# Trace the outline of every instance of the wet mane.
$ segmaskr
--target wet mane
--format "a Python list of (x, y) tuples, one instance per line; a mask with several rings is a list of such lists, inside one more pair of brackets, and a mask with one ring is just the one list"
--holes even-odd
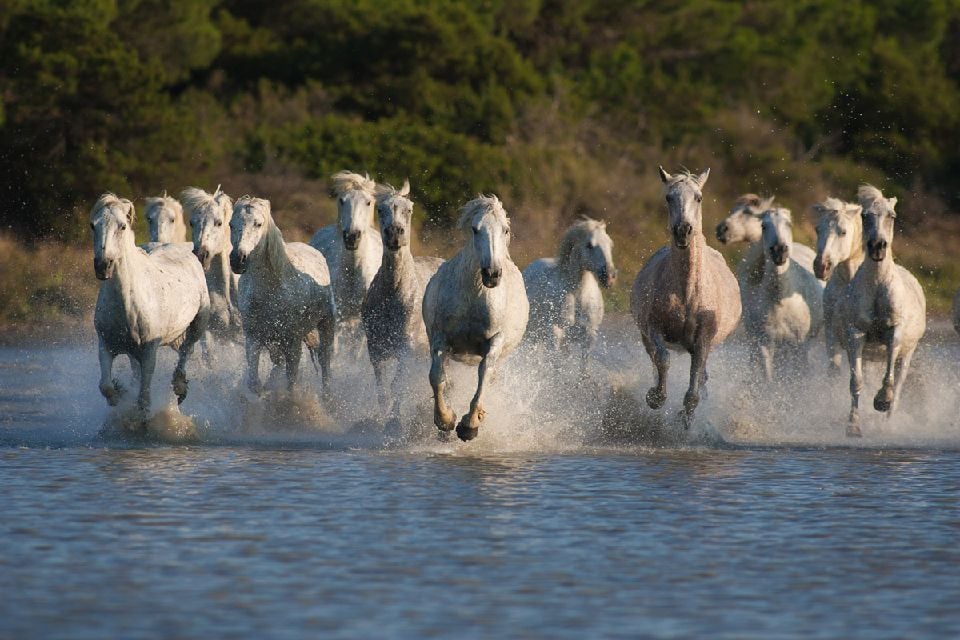
[(510, 222), (501, 202), (496, 195), (483, 195), (481, 194), (461, 207), (460, 214), (457, 225), (459, 229), (466, 231), (470, 226), (474, 217), (478, 214), (488, 212), (494, 213), (502, 224), (509, 229), (510, 227)]
[(591, 235), (597, 228), (602, 229), (606, 227), (606, 222), (593, 219), (587, 217), (583, 217), (568, 228), (563, 235), (559, 243), (556, 257), (559, 262), (569, 256), (574, 246)]
[(351, 191), (358, 190), (376, 198), (377, 184), (367, 175), (360, 175), (343, 169), (332, 176), (333, 188), (334, 193), (338, 197), (344, 196)]
[(230, 199), (219, 187), (215, 193), (211, 194), (202, 189), (194, 187), (188, 187), (182, 191), (180, 197), (183, 204), (186, 209), (190, 214), (199, 213), (221, 207), (228, 222), (232, 214), (233, 204)]
[(127, 199), (119, 197), (111, 192), (104, 192), (94, 204), (90, 213), (91, 218), (103, 209), (117, 205), (129, 207), (129, 218), (132, 225), (135, 221), (135, 208), (132, 202)]

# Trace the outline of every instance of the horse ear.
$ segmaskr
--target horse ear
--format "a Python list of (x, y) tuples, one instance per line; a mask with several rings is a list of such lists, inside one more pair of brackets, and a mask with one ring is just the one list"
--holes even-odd
[(887, 200), (891, 208), (895, 207), (898, 201), (897, 197), (892, 197)]
[(862, 211), (862, 206), (858, 204), (852, 203), (846, 203), (845, 209), (845, 213), (850, 216), (859, 216)]
[(136, 211), (133, 202), (128, 201), (128, 208), (127, 215), (128, 223), (132, 228), (135, 223), (136, 219)]
[(759, 208), (761, 213), (762, 213), (771, 208), (775, 199), (775, 195), (767, 198), (761, 202)]
[(697, 181), (699, 187), (702, 188), (706, 183), (710, 173), (710, 169), (708, 168), (698, 176)]
[(409, 179), (405, 179), (404, 183), (399, 192), (399, 196), (407, 196), (410, 192), (410, 186)]
[(665, 183), (669, 182), (673, 178), (670, 174), (664, 170), (662, 166), (658, 166), (659, 170), (659, 174), (662, 182)]

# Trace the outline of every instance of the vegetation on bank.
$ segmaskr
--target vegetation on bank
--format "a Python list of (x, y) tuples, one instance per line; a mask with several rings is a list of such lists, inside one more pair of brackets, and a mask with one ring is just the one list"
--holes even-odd
[[(704, 0), (653, 3), (642, 0), (498, 0), (449, 2), (436, 0), (82, 0), (9, 0), (0, 5), (0, 227), (3, 231), (0, 323), (11, 323), (34, 306), (59, 314), (49, 290), (88, 290), (86, 216), (90, 203), (105, 189), (137, 198), (194, 184), (269, 197), (288, 235), (302, 238), (334, 216), (325, 177), (345, 167), (397, 184), (409, 176), (425, 242), (433, 252), (448, 253), (456, 207), (477, 192), (499, 192), (517, 222), (516, 255), (520, 263), (549, 252), (560, 230), (581, 213), (608, 219), (626, 281), (665, 236), (656, 164), (713, 168), (705, 202), (708, 226), (716, 222), (736, 195), (745, 191), (774, 194), (800, 218), (799, 239), (812, 242), (809, 205), (828, 194), (852, 199), (857, 183), (870, 181), (901, 200), (897, 256), (921, 277), (935, 310), (943, 310), (960, 276), (949, 257), (956, 240), (960, 160), (960, 0), (800, 0), (796, 2)], [(57, 284), (83, 275), (83, 286)]]

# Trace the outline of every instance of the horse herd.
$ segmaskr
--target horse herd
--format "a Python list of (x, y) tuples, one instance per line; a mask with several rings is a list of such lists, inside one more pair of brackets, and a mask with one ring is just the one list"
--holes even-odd
[[(321, 373), (321, 397), (330, 401), (331, 360), (336, 349), (360, 355), (365, 344), (374, 371), (380, 405), (389, 424), (399, 424), (401, 390), (417, 352), (428, 350), (436, 427), (468, 441), (477, 436), (484, 417), (484, 392), (501, 363), (524, 340), (564, 353), (575, 352), (583, 375), (605, 311), (601, 289), (616, 281), (612, 242), (603, 222), (585, 218), (572, 225), (561, 238), (556, 257), (536, 260), (521, 273), (510, 257), (511, 222), (497, 196), (478, 196), (460, 208), (461, 250), (449, 260), (411, 255), (413, 203), (408, 182), (398, 189), (345, 170), (332, 176), (338, 222), (318, 230), (309, 243), (285, 242), (266, 199), (244, 196), (234, 202), (218, 187), (213, 194), (190, 187), (178, 199), (165, 195), (145, 200), (151, 242), (138, 247), (134, 237), (134, 203), (107, 192), (91, 209), (95, 272), (101, 283), (94, 320), (99, 342), (100, 392), (115, 406), (125, 391), (111, 371), (115, 357), (127, 354), (140, 387), (136, 408), (144, 421), (150, 409), (150, 384), (161, 345), (179, 351), (171, 385), (179, 403), (188, 395), (186, 365), (197, 342), (209, 364), (218, 339), (244, 343), (248, 389), (260, 393), (259, 360), (264, 349), (292, 388), (297, 381), (304, 344)], [(819, 215), (817, 251), (793, 242), (790, 211), (749, 193), (741, 197), (715, 232), (720, 243), (750, 243), (735, 277), (719, 252), (707, 245), (703, 230), (701, 203), (709, 172), (671, 174), (659, 168), (668, 213), (670, 242), (650, 258), (633, 282), (629, 306), (657, 375), (645, 398), (653, 410), (664, 406), (671, 349), (691, 355), (690, 378), (681, 413), (685, 426), (690, 424), (706, 381), (708, 354), (742, 323), (755, 369), (769, 380), (806, 364), (811, 341), (823, 330), (831, 369), (839, 371), (844, 350), (849, 361), (851, 405), (846, 435), (858, 437), (863, 358), (884, 360), (887, 368), (873, 407), (889, 415), (896, 408), (914, 351), (925, 330), (925, 298), (917, 280), (891, 257), (896, 202), (868, 184), (858, 189), (856, 205), (831, 197), (813, 207)], [(446, 399), (448, 360), (478, 366), (478, 385), (465, 415), (459, 420)], [(395, 359), (397, 367), (388, 385), (386, 368)]]

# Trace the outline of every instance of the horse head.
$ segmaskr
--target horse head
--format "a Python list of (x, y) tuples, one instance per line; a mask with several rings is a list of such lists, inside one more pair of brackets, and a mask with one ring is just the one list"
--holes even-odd
[(664, 185), (664, 193), (668, 209), (669, 228), (675, 248), (687, 249), (694, 234), (702, 234), (702, 189), (708, 178), (711, 170), (707, 169), (697, 177), (687, 172), (672, 176), (661, 167), (659, 169), (661, 180)]
[(95, 202), (90, 214), (90, 225), (93, 233), (94, 255), (94, 268), (97, 279), (106, 280), (112, 277), (117, 263), (122, 253), (125, 244), (133, 245), (135, 241), (133, 227), (135, 220), (135, 208), (130, 200), (120, 198), (111, 193), (105, 193)]

